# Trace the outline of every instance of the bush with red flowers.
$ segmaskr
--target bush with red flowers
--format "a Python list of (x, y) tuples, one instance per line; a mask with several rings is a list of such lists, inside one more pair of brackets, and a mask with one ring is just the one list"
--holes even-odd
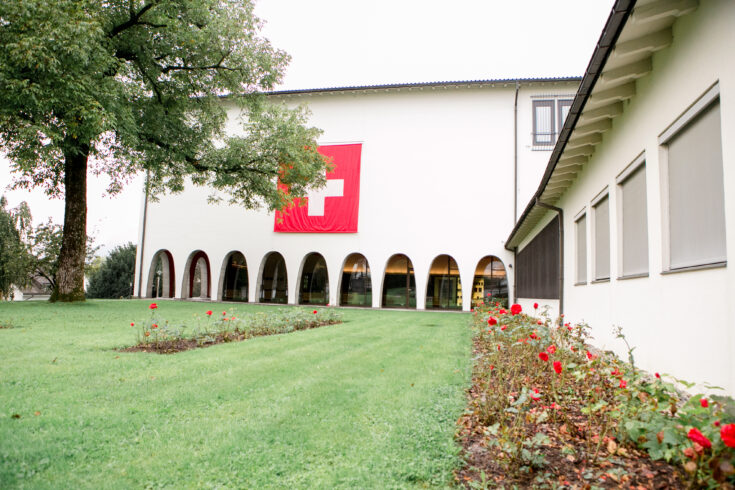
[[(729, 398), (713, 395), (688, 397), (658, 373), (654, 376), (636, 369), (631, 350), (627, 364), (609, 352), (602, 352), (589, 345), (589, 330), (587, 326), (551, 321), (545, 311), (536, 316), (525, 314), (514, 304), (509, 312), (490, 304), (477, 307), (470, 318), (475, 332), (474, 345), (476, 362), (467, 413), (459, 420), (458, 438), (465, 449), (466, 467), (457, 473), (457, 481), (467, 486), (473, 481), (491, 486), (520, 487), (557, 481), (560, 487), (619, 486), (700, 487), (728, 486), (735, 483), (735, 406)], [(616, 335), (625, 340), (619, 328)]]

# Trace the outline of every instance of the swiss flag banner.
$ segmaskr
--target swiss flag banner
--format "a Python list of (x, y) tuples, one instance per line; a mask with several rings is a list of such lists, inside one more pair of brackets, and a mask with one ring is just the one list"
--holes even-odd
[(306, 204), (300, 207), (298, 201), (284, 212), (276, 211), (274, 232), (317, 233), (357, 233), (358, 223), (361, 144), (319, 146), (318, 150), (321, 154), (332, 158), (334, 169), (326, 174), (327, 182), (326, 186), (320, 189), (311, 191), (306, 197)]

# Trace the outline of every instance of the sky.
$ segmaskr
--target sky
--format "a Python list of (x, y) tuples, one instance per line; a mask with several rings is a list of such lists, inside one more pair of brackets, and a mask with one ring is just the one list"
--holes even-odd
[[(290, 54), (291, 61), (279, 89), (295, 89), (418, 82), (535, 77), (582, 76), (613, 4), (613, 0), (519, 0), (502, 2), (494, 0), (373, 0), (369, 2), (350, 0), (259, 0), (254, 11), (265, 23), (262, 33), (275, 46)], [(90, 176), (88, 184), (88, 232), (95, 236), (102, 256), (118, 245), (138, 241), (143, 179), (140, 175), (128, 184), (122, 193), (112, 197), (105, 194), (106, 179)], [(63, 223), (64, 203), (60, 200), (50, 200), (40, 191), (7, 191), (7, 187), (12, 181), (9, 162), (0, 156), (0, 194), (7, 196), (11, 208), (27, 200), (36, 224), (51, 218), (57, 223)]]

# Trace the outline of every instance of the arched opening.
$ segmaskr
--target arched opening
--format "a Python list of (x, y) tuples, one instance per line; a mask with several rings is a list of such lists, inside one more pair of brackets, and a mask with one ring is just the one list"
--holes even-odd
[(449, 255), (444, 254), (436, 257), (431, 264), (427, 286), (426, 301), (426, 309), (462, 310), (462, 290), (458, 267), (456, 261)]
[(489, 296), (498, 300), (505, 306), (507, 306), (508, 298), (508, 284), (506, 270), (501, 260), (494, 256), (484, 256), (478, 263), (474, 276), (473, 282), (472, 303), (473, 307), (481, 305), (485, 299)]
[(348, 256), (345, 261), (342, 270), (339, 304), (345, 306), (349, 306), (372, 307), (372, 290), (370, 270), (367, 259), (361, 254), (357, 253), (353, 253)]
[(185, 284), (188, 288), (186, 297), (191, 298), (200, 298), (205, 299), (211, 297), (211, 283), (210, 285), (211, 272), (209, 260), (207, 255), (200, 250), (193, 253), (189, 258), (187, 270), (187, 277), (185, 279)]
[(247, 264), (244, 255), (239, 252), (232, 252), (225, 260), (222, 288), (222, 301), (235, 301), (248, 302), (248, 273)]
[(172, 254), (167, 250), (160, 250), (153, 257), (148, 277), (147, 293), (147, 297), (154, 298), (173, 298), (175, 294), (175, 281), (174, 264)]
[(416, 308), (416, 299), (415, 282), (413, 266), (411, 261), (405, 254), (395, 254), (387, 262), (384, 278), (382, 293), (382, 306), (388, 308)]
[(298, 300), (299, 304), (307, 304), (326, 305), (329, 301), (329, 293), (328, 274), (326, 262), (322, 255), (318, 253), (311, 253), (304, 259), (299, 286), (299, 296)]
[(271, 252), (266, 256), (262, 270), (259, 291), (259, 302), (264, 303), (275, 303), (286, 304), (288, 301), (287, 278), (287, 273), (285, 261), (282, 255), (277, 252)]

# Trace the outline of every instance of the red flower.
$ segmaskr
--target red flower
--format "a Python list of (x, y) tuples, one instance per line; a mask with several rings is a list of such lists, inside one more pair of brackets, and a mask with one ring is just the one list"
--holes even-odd
[(501, 347), (499, 343), (497, 346), (497, 350), (500, 351), (501, 349)]
[(206, 313), (206, 315), (210, 316), (214, 313), (210, 310), (209, 309)]
[(486, 293), (488, 294), (485, 296), (490, 297), (493, 295), (491, 293)]
[(543, 322), (540, 320), (538, 320), (537, 323), (539, 325), (543, 325)]
[(596, 356), (592, 354), (587, 350), (586, 352), (586, 356), (588, 359), (589, 360), (593, 360)]
[(149, 309), (153, 310), (158, 308), (157, 303), (151, 303), (149, 307)]
[(513, 304), (511, 307), (511, 311), (510, 309), (512, 315), (516, 315), (522, 312), (522, 308), (521, 305), (517, 304)]
[(611, 373), (612, 376), (620, 376), (622, 373), (617, 369), (619, 368), (615, 368)]
[(540, 400), (540, 396), (538, 396), (539, 392), (537, 388), (534, 388), (532, 392), (530, 394), (531, 399), (535, 402), (539, 401)]
[(488, 322), (488, 323), (490, 326), (497, 325), (497, 319), (493, 317), (489, 317)]
[(716, 427), (719, 427), (721, 423), (718, 419), (717, 421), (716, 421), (712, 424)]
[(707, 408), (709, 405), (708, 400), (705, 398), (701, 398), (700, 400), (700, 404), (703, 408)]
[(549, 354), (554, 354), (556, 351), (556, 347), (553, 345), (551, 345), (546, 348), (548, 349), (546, 349)]
[(720, 434), (722, 439), (726, 446), (731, 448), (735, 448), (735, 424), (728, 424), (721, 427)]
[(655, 376), (656, 378), (660, 379), (661, 377), (659, 373), (657, 372), (656, 371)]
[[(696, 428), (691, 428), (687, 435), (691, 441), (700, 445), (704, 448), (711, 448), (712, 445), (710, 440), (705, 436)], [(735, 440), (733, 440), (734, 445), (730, 447), (735, 447)], [(722, 435), (722, 429), (721, 431), (721, 437)], [(735, 429), (735, 426), (732, 427)]]
[(156, 324), (152, 324), (152, 329), (154, 329), (158, 328), (158, 325)]
[(131, 327), (134, 327), (135, 324), (132, 322), (130, 324)]
[(494, 364), (493, 366), (491, 363), (490, 368), (491, 371), (494, 370)]
[(561, 374), (562, 370), (562, 365), (560, 361), (556, 361), (553, 363), (553, 367), (555, 371), (557, 374)]
[(538, 354), (539, 359), (540, 359), (545, 362), (548, 361), (549, 358), (547, 353), (546, 352), (542, 352)]
[(313, 310), (313, 314), (317, 314), (319, 312), (317, 310)]
[(507, 310), (503, 309), (500, 309), (498, 312), (498, 314), (502, 315), (507, 313)]
[(537, 333), (533, 332), (528, 336), (532, 339), (538, 339)]
[(626, 380), (625, 379), (621, 379), (619, 385), (619, 387), (623, 389), (626, 388), (627, 384)]
[(222, 314), (224, 316), (226, 316), (227, 312), (226, 314), (226, 311), (223, 311)]
[(500, 327), (501, 331), (505, 331), (507, 329), (507, 325), (503, 325)]
[(534, 309), (538, 309), (538, 305), (539, 307), (538, 303), (534, 303), (533, 305)]

